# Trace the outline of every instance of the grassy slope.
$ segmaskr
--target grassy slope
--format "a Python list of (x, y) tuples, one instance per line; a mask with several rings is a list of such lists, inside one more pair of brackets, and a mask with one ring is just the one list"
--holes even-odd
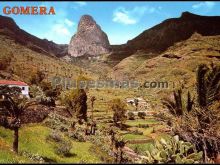
[(79, 74), (82, 73), (86, 75), (91, 76), (91, 74), (87, 72), (85, 72), (80, 68), (74, 65), (72, 65), (66, 62), (55, 57), (50, 57), (45, 55), (31, 50), (26, 47), (14, 42), (15, 41), (3, 35), (0, 35), (0, 59), (6, 57), (10, 57), (12, 60), (10, 65), (6, 71), (7, 72), (9, 72), (9, 70), (13, 70), (14, 74), (13, 78), (21, 79), (24, 81), (28, 82), (31, 72), (38, 69), (42, 71), (50, 78), (56, 75), (58, 76), (65, 77), (70, 77), (74, 79), (76, 79)]
[(56, 143), (52, 142), (48, 142), (46, 139), (51, 130), (51, 129), (41, 125), (31, 124), (33, 125), (24, 126), (20, 131), (19, 150), (19, 154), (18, 156), (14, 154), (11, 150), (13, 137), (13, 132), (9, 130), (7, 130), (2, 127), (0, 127), (0, 162), (3, 163), (10, 163), (17, 162), (21, 163), (23, 162), (27, 163), (30, 162), (34, 162), (29, 159), (21, 154), (21, 153), (25, 151), (35, 155), (37, 154), (41, 156), (49, 159), (55, 162), (64, 163), (76, 163), (83, 162), (94, 163), (101, 162), (94, 154), (89, 151), (89, 150), (92, 145), (91, 143), (87, 142), (78, 142), (72, 141), (73, 147), (71, 151), (71, 153), (75, 155), (76, 156), (66, 157), (62, 157), (56, 154), (54, 148)]
[(135, 54), (130, 56), (127, 58), (123, 59), (120, 63), (115, 66), (110, 74), (112, 78), (119, 80), (126, 79), (124, 80), (128, 80), (135, 77), (130, 77), (131, 74), (140, 66), (144, 63), (144, 61), (155, 56), (155, 54), (146, 54), (142, 52), (139, 52)]

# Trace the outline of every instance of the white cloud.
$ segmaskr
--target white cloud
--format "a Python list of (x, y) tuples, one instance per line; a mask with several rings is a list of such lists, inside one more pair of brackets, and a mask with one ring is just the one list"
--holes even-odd
[(74, 2), (80, 6), (84, 6), (88, 4), (87, 3), (83, 1), (78, 1), (80, 2)]
[(193, 5), (192, 8), (195, 9), (203, 8), (206, 9), (211, 9), (215, 6), (215, 2), (207, 1), (205, 2), (201, 2)]
[(56, 24), (52, 27), (51, 31), (52, 33), (58, 35), (63, 36), (61, 35), (70, 36), (71, 35), (70, 31), (63, 25), (65, 24)]
[(68, 25), (69, 27), (73, 27), (71, 26), (75, 25), (75, 23), (66, 18), (64, 21), (66, 25)]
[(120, 7), (116, 9), (113, 13), (113, 17), (112, 21), (114, 22), (121, 23), (127, 25), (136, 24), (141, 18), (145, 13), (152, 13), (156, 12), (156, 9), (154, 7), (150, 7), (144, 6), (140, 7), (136, 6), (137, 7), (132, 8), (134, 9), (128, 10), (123, 7)]
[(122, 9), (118, 9), (115, 13), (114, 11), (113, 17), (113, 21), (115, 22), (122, 23), (127, 25), (128, 24), (135, 24), (137, 23), (136, 19), (131, 17), (128, 11), (126, 11), (123, 7)]

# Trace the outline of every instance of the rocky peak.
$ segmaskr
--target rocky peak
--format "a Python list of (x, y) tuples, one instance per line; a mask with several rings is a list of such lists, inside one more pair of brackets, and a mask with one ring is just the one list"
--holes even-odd
[(188, 12), (184, 12), (182, 13), (180, 18), (183, 19), (192, 19), (196, 18), (201, 17), (201, 16)]
[(0, 28), (8, 28), (12, 30), (14, 30), (17, 29), (15, 30), (19, 29), (19, 28), (15, 22), (12, 18), (5, 16), (1, 16), (0, 14), (0, 19), (1, 25), (0, 23)]
[(80, 20), (78, 26), (77, 33), (73, 36), (71, 40), (68, 48), (68, 52), (70, 55), (75, 57), (87, 55), (92, 56), (108, 53), (109, 51), (109, 45), (110, 47), (109, 41), (107, 35), (103, 32), (101, 28), (90, 15), (83, 15)]
[(180, 18), (187, 18), (196, 17), (194, 16), (198, 17), (198, 15), (191, 13), (187, 11), (182, 13)]
[(80, 20), (80, 21), (78, 25), (78, 30), (79, 30), (83, 31), (88, 29), (89, 28), (93, 28), (91, 27), (97, 26), (97, 25), (94, 19), (89, 15), (83, 15)]

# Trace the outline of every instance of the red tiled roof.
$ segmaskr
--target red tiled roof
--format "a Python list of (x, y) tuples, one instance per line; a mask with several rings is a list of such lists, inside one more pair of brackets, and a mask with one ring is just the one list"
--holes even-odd
[(27, 84), (21, 81), (17, 81), (5, 80), (0, 80), (0, 85), (12, 85), (25, 86), (29, 86)]

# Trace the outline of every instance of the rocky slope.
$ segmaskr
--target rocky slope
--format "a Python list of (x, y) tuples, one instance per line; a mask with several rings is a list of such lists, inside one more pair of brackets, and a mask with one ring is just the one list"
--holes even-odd
[(40, 39), (34, 36), (19, 28), (19, 27), (12, 18), (0, 15), (0, 33), (1, 35), (5, 35), (12, 39), (16, 40), (14, 41), (25, 46), (37, 52), (53, 56), (61, 57), (67, 54), (67, 49), (68, 45), (60, 45), (48, 40), (44, 39)]
[(202, 16), (193, 14), (188, 12), (183, 12), (180, 18), (174, 18), (168, 19), (157, 25), (143, 32), (139, 35), (133, 39), (127, 42), (126, 44), (117, 46), (112, 46), (112, 51), (114, 52), (110, 58), (111, 59), (116, 59), (119, 61), (125, 58), (139, 50), (145, 51), (147, 53), (151, 52), (154, 53), (160, 53), (177, 42), (185, 40), (189, 38), (195, 32), (196, 32), (204, 36), (220, 35), (220, 16)]
[(89, 56), (93, 56), (102, 54), (109, 53), (109, 41), (107, 36), (101, 29), (101, 28), (95, 21), (91, 16), (87, 15), (83, 15), (80, 20), (79, 24), (78, 25), (77, 33), (73, 36), (70, 42), (68, 49), (68, 53), (72, 56), (77, 57), (86, 55)]
[(175, 82), (177, 85), (181, 83), (186, 85), (188, 87), (192, 86), (195, 81), (196, 69), (199, 64), (206, 64), (215, 63), (220, 65), (220, 35), (214, 36), (202, 36), (198, 33), (194, 33), (190, 38), (185, 41), (182, 41), (175, 44), (162, 53), (153, 58), (143, 60), (143, 56), (148, 54), (135, 54), (123, 60), (117, 65), (113, 69), (112, 76), (113, 78), (122, 79), (132, 80), (133, 79), (144, 82), (145, 81), (155, 81), (159, 82), (164, 81), (171, 82), (169, 83)]

